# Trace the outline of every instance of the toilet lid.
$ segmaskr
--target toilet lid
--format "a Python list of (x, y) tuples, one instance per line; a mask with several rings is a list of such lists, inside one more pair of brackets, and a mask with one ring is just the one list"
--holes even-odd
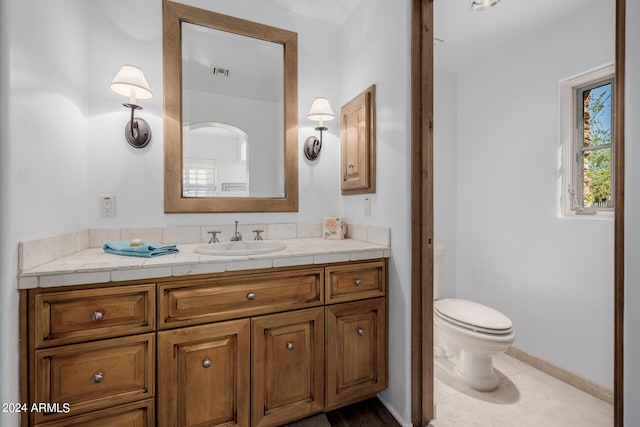
[(434, 310), (436, 314), (450, 322), (470, 329), (493, 334), (501, 334), (510, 333), (512, 326), (512, 321), (506, 316), (498, 311), (491, 308), (475, 302), (461, 299), (446, 299), (434, 301)]

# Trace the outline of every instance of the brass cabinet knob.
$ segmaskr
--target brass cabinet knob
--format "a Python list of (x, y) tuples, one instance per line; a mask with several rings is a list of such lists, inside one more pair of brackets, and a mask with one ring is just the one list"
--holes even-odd
[(247, 299), (251, 301), (255, 299), (256, 298), (256, 294), (252, 292), (251, 292), (247, 294)]
[(102, 319), (103, 317), (103, 313), (99, 311), (97, 311), (93, 313), (92, 318), (93, 321), (98, 321)]
[(209, 368), (211, 365), (211, 360), (207, 358), (203, 361), (202, 366), (205, 368)]
[(365, 330), (362, 328), (357, 328), (357, 332), (359, 336), (364, 336), (365, 334)]
[(91, 378), (92, 383), (96, 384), (100, 383), (103, 379), (103, 374), (101, 373), (97, 373), (93, 375), (92, 380)]

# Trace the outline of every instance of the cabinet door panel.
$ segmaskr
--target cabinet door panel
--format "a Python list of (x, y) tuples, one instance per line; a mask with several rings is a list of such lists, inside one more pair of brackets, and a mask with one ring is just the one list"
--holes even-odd
[(327, 331), (327, 407), (335, 407), (354, 402), (373, 395), (386, 387), (387, 379), (387, 346), (386, 323), (386, 307), (385, 298), (374, 299), (336, 305), (327, 307), (326, 327)]
[(159, 380), (158, 397), (158, 426), (249, 426), (250, 354), (250, 335), (249, 319), (160, 332), (158, 334), (158, 376)]
[(318, 308), (254, 318), (252, 322), (253, 346), (253, 426), (277, 426), (296, 418), (301, 418), (322, 410), (324, 406), (324, 308)]

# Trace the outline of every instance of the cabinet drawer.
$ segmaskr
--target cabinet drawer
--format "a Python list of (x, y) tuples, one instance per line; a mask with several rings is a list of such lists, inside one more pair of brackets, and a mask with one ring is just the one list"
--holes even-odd
[(327, 282), (325, 287), (327, 303), (343, 302), (361, 299), (384, 296), (386, 292), (386, 261), (379, 261), (330, 267), (326, 268), (326, 278)]
[(155, 425), (154, 412), (154, 402), (152, 398), (141, 402), (137, 402), (112, 408), (87, 413), (82, 415), (48, 423), (38, 424), (37, 427), (152, 427)]
[(37, 348), (83, 341), (149, 332), (155, 329), (155, 284), (123, 286), (96, 289), (76, 290), (35, 294), (35, 343)]
[(323, 291), (324, 269), (315, 268), (277, 273), (262, 273), (250, 275), (234, 275), (196, 281), (164, 284), (159, 286), (159, 327), (164, 328), (202, 323), (250, 316), (280, 311), (323, 305)]
[(155, 363), (155, 333), (151, 333), (132, 337), (118, 338), (36, 351), (35, 381), (32, 402), (68, 403), (71, 411), (67, 414), (39, 412), (34, 415), (37, 422), (69, 416), (107, 407), (152, 397), (154, 393)]

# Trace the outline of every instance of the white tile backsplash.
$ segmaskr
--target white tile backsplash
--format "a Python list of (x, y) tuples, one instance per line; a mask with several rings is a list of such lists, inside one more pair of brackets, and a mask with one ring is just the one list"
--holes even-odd
[(168, 227), (164, 229), (162, 244), (176, 244), (197, 243), (201, 242), (201, 235), (200, 237), (201, 227), (199, 226), (180, 226), (176, 227)]
[(363, 241), (367, 241), (367, 225), (352, 224), (348, 224), (348, 230), (347, 232), (348, 238), (355, 239)]
[(91, 248), (101, 248), (107, 242), (118, 241), (122, 240), (121, 237), (121, 233), (120, 229), (112, 228), (114, 229), (89, 229), (89, 244)]
[(164, 229), (160, 227), (156, 227), (154, 228), (125, 228), (121, 229), (120, 240), (126, 240), (139, 239), (143, 241), (152, 243), (161, 244), (163, 240), (163, 233)]
[(268, 224), (268, 240), (292, 239), (296, 238), (297, 234), (297, 228), (296, 224)]
[(74, 253), (76, 252), (76, 232), (68, 233), (58, 236), (54, 237), (54, 259), (60, 258)]

